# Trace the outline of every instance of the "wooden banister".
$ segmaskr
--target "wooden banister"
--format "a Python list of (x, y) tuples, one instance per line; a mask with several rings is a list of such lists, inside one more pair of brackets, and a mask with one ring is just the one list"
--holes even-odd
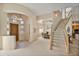
[(66, 32), (64, 34), (65, 38), (65, 42), (66, 52), (68, 55), (69, 51), (69, 41), (68, 34), (65, 28), (64, 32)]
[[(64, 37), (65, 35), (65, 40), (66, 52), (68, 55), (70, 48), (69, 43), (69, 39), (67, 30), (66, 29), (66, 25), (67, 25), (69, 21), (72, 16), (71, 14), (70, 16), (66, 18), (67, 21), (64, 28), (64, 35), (65, 33)], [(71, 11), (70, 11), (68, 15), (69, 15)]]

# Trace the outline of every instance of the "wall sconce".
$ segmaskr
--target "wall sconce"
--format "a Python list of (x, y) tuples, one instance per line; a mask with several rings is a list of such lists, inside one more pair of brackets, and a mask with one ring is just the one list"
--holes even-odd
[(58, 10), (53, 12), (53, 16), (57, 17), (60, 13), (60, 11)]

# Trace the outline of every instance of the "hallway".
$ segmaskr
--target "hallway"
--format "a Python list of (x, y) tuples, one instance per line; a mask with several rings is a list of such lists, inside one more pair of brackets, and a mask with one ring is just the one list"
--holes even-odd
[[(63, 55), (61, 56), (65, 55), (65, 54), (59, 51), (58, 51), (55, 49), (51, 51), (50, 49), (49, 51), (49, 41), (47, 40), (45, 40), (41, 38), (40, 39), (29, 45), (26, 45), (26, 48), (21, 47), (23, 48), (20, 47), (20, 49), (18, 49), (11, 51), (13, 50), (9, 51), (5, 51), (1, 50), (0, 53), (0, 55), (5, 56), (51, 56), (60, 55), (58, 56)], [(20, 45), (22, 44), (21, 42)]]

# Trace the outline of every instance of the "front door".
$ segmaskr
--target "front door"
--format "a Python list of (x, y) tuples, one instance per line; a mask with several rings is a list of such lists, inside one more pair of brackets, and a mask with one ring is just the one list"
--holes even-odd
[(18, 36), (19, 33), (18, 28), (18, 24), (14, 24), (10, 23), (10, 35), (12, 35), (16, 36), (16, 41), (20, 40), (19, 39), (19, 34)]

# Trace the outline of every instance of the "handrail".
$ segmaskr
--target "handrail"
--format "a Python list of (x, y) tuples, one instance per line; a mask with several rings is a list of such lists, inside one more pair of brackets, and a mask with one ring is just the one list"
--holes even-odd
[(65, 31), (64, 37), (65, 35), (65, 40), (66, 52), (68, 55), (69, 51), (69, 41), (68, 34), (65, 28), (64, 33)]
[(53, 40), (52, 42), (53, 37), (51, 36), (53, 36), (52, 29), (52, 25), (51, 27), (51, 31), (50, 42), (50, 50), (52, 50)]
[[(66, 23), (64, 28), (65, 28), (65, 29), (64, 30), (65, 36), (64, 34), (65, 38), (65, 43), (66, 49), (66, 53), (69, 53), (69, 47), (70, 49), (69, 44), (69, 42), (68, 33), (66, 29), (65, 27), (67, 27), (65, 26), (67, 25), (69, 21), (72, 16), (71, 14), (70, 16), (66, 18), (67, 20), (67, 22)], [(70, 15), (70, 12), (69, 13)]]
[(66, 26), (72, 16), (72, 15), (67, 19), (66, 17), (67, 21), (65, 25)]

